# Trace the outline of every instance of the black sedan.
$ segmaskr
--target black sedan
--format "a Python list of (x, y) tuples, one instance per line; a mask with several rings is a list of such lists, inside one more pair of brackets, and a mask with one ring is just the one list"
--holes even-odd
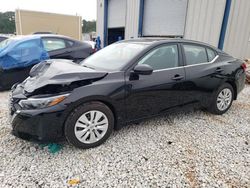
[(13, 129), (13, 134), (24, 139), (34, 139), (42, 141), (53, 141), (65, 138), (73, 145), (80, 148), (88, 148), (97, 146), (104, 142), (110, 135), (113, 129), (119, 129), (126, 124), (165, 113), (174, 109), (178, 109), (191, 105), (203, 107), (213, 114), (222, 114), (226, 112), (237, 98), (239, 92), (244, 88), (245, 74), (245, 63), (211, 46), (199, 42), (177, 39), (161, 40), (139, 39), (115, 43), (101, 50), (88, 58), (79, 65), (67, 61), (55, 60), (49, 60), (33, 67), (30, 73), (30, 77), (20, 84), (13, 86), (10, 101), (11, 120)]
[(27, 77), (32, 66), (44, 60), (49, 59), (68, 59), (78, 63), (93, 53), (93, 49), (88, 43), (82, 42), (63, 36), (49, 34), (51, 35), (33, 35), (10, 38), (0, 43), (0, 90), (9, 89), (14, 83), (21, 82)]

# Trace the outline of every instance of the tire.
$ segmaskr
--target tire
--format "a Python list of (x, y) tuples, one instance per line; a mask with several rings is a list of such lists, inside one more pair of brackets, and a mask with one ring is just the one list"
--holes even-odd
[[(211, 105), (208, 109), (209, 112), (213, 114), (220, 115), (221, 115), (228, 111), (232, 104), (234, 97), (235, 94), (233, 88), (230, 84), (226, 83), (223, 84), (223, 85), (219, 87), (219, 88), (215, 93), (212, 98)], [(219, 101), (224, 101), (225, 106), (222, 109), (223, 105), (220, 105), (224, 102), (220, 103), (222, 102)], [(222, 97), (223, 95), (228, 96), (223, 100)], [(220, 100), (221, 98), (222, 100)], [(229, 94), (226, 94), (227, 93)]]
[(114, 127), (114, 116), (112, 112), (109, 107), (104, 104), (100, 102), (88, 102), (78, 107), (72, 112), (71, 112), (66, 121), (64, 130), (65, 136), (68, 142), (78, 148), (85, 149), (96, 147), (100, 145), (106, 141), (112, 132)]

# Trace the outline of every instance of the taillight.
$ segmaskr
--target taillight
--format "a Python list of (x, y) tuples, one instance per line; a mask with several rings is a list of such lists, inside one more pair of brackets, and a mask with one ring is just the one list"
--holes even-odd
[(242, 67), (245, 72), (247, 68), (247, 67), (245, 63), (244, 63), (240, 66)]

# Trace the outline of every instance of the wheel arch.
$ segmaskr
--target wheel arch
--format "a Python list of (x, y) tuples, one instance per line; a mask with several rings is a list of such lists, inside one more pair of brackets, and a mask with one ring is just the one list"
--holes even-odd
[(226, 83), (230, 84), (232, 87), (234, 91), (234, 100), (238, 99), (237, 98), (237, 87), (235, 83), (236, 82), (230, 81), (226, 81)]
[(68, 106), (69, 107), (66, 113), (66, 117), (63, 124), (63, 128), (65, 125), (65, 123), (69, 115), (78, 107), (85, 104), (85, 103), (94, 102), (98, 102), (102, 103), (108, 107), (112, 112), (114, 117), (114, 129), (117, 130), (121, 128), (122, 126), (118, 121), (118, 114), (114, 104), (111, 100), (106, 98), (106, 97), (99, 96), (95, 96), (95, 97), (84, 98), (77, 101), (73, 103)]
[(114, 106), (110, 101), (102, 100), (95, 100), (93, 101), (89, 101), (92, 102), (99, 102), (104, 104), (112, 111), (114, 118), (114, 129), (117, 129), (118, 124), (117, 121), (117, 112)]

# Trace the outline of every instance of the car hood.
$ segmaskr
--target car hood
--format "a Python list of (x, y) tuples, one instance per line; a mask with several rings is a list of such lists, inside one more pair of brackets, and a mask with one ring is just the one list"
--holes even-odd
[(54, 59), (50, 60), (44, 61), (36, 65), (32, 68), (30, 72), (30, 76), (21, 84), (23, 88), (26, 92), (31, 93), (38, 89), (43, 87), (47, 85), (67, 85), (73, 83), (71, 82), (79, 81), (95, 79), (101, 78), (106, 76), (108, 72), (102, 71), (97, 71), (90, 68), (84, 67), (80, 65), (76, 64), (69, 60), (52, 60)]

